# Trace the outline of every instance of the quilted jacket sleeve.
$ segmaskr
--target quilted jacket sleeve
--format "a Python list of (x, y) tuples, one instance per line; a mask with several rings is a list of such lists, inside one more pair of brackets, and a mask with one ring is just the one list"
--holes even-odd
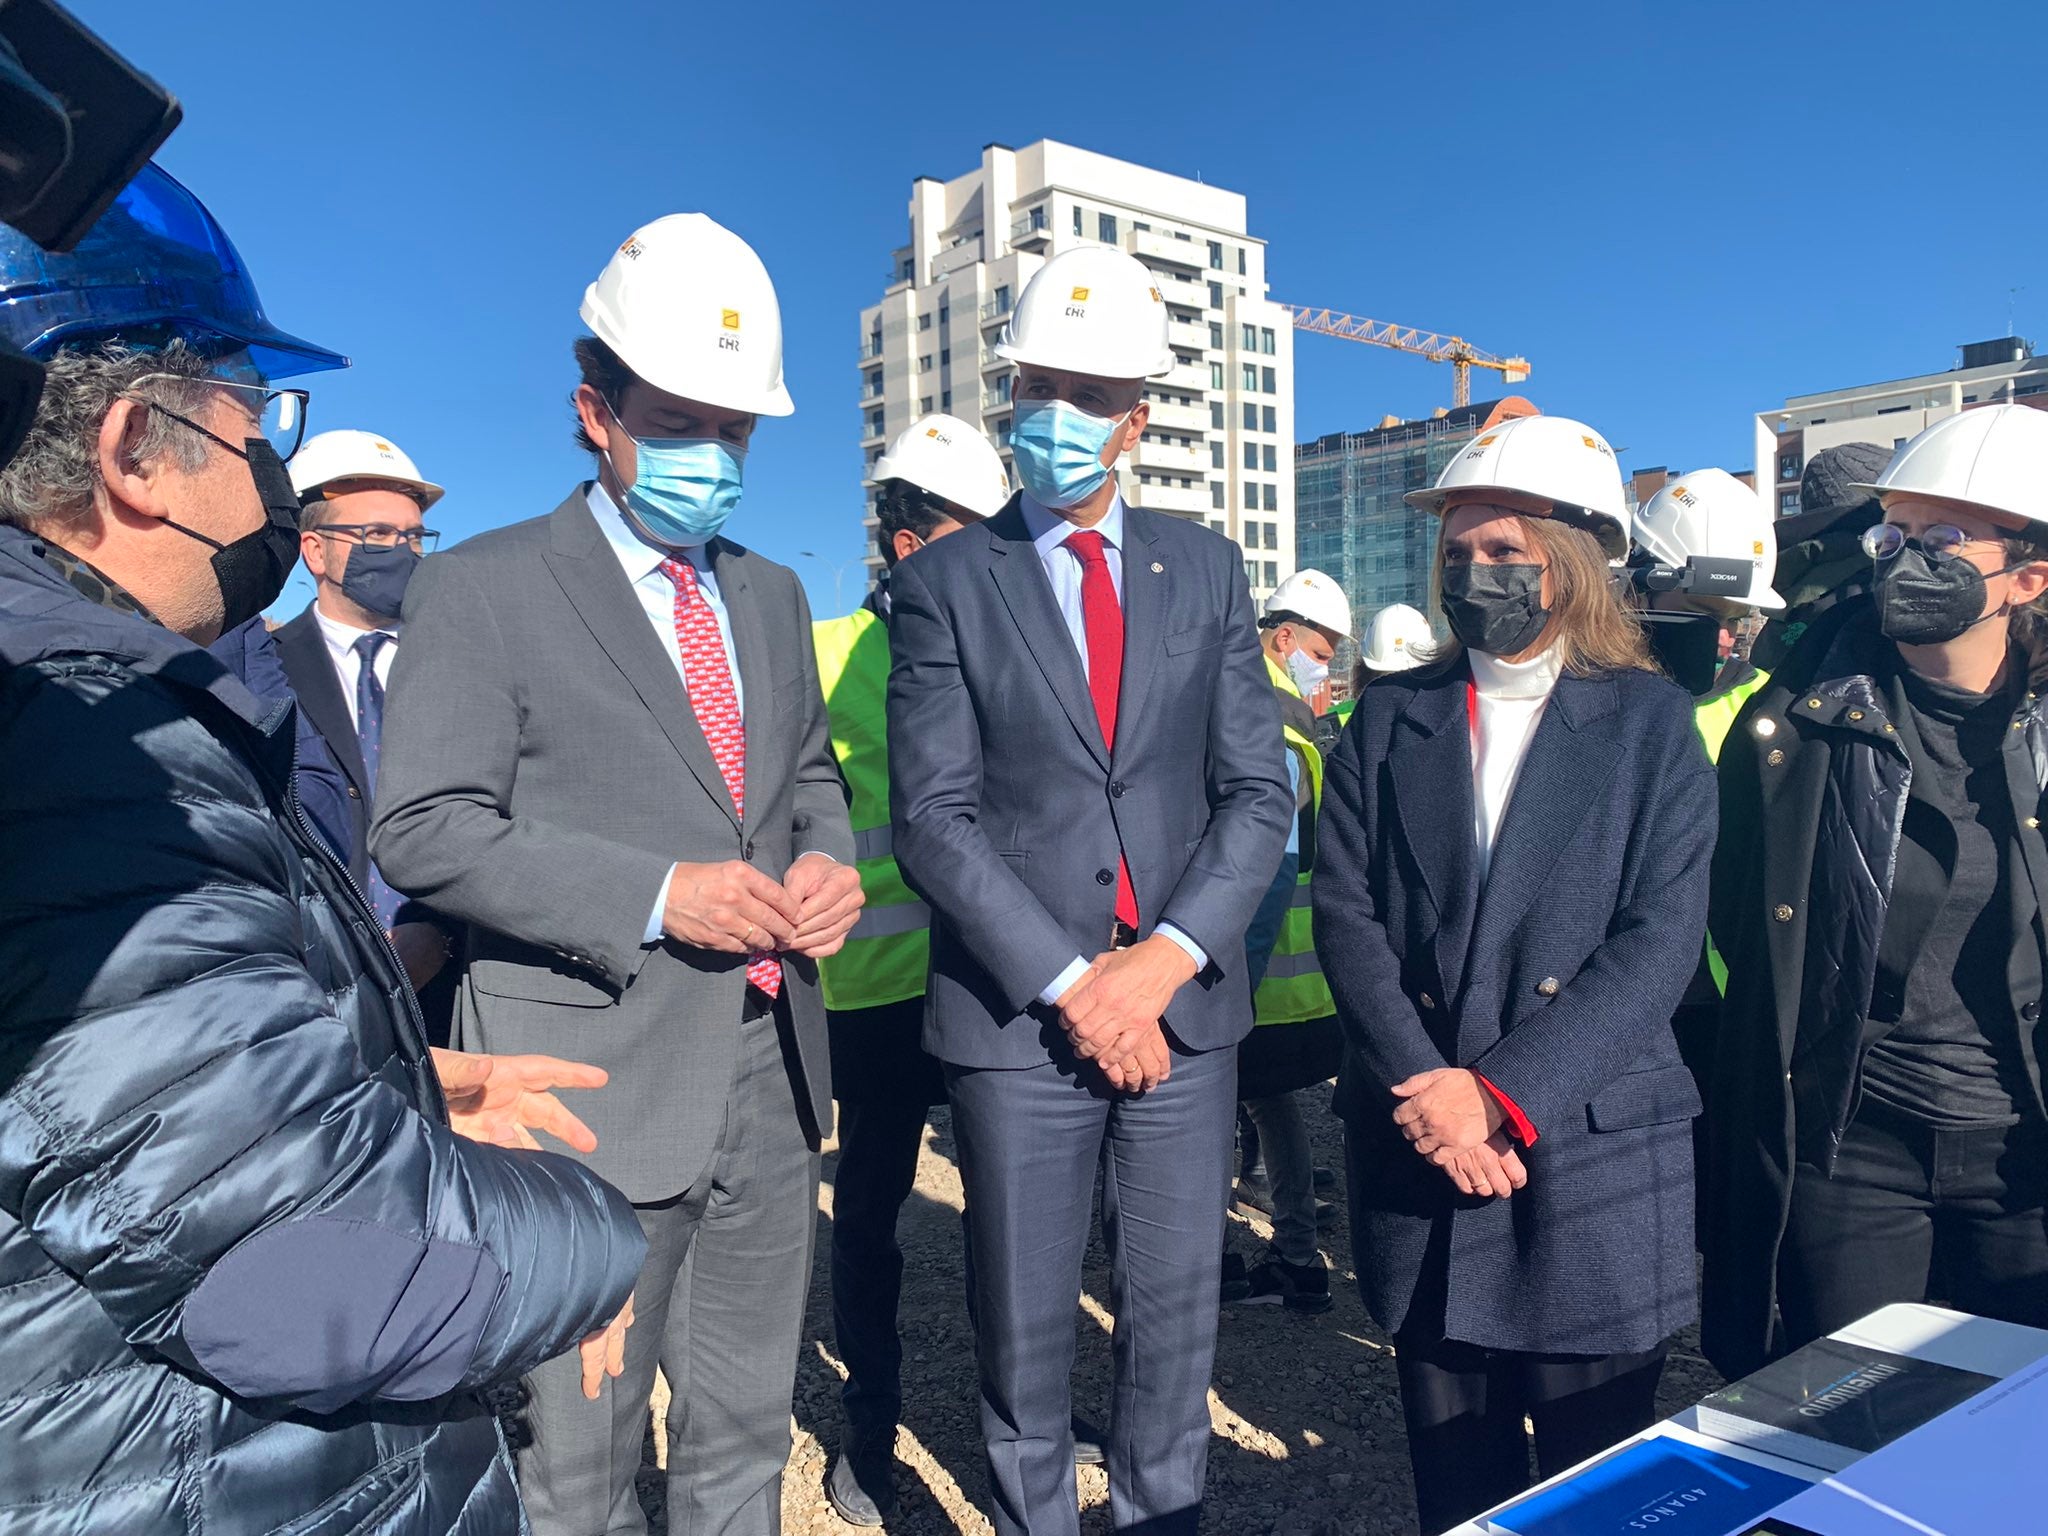
[[(164, 683), (91, 659), (20, 668), (0, 689), (0, 1207), (104, 1306), (136, 1348), (165, 1356), (233, 1393), (318, 1412), (372, 1399), (419, 1400), (523, 1373), (612, 1317), (629, 1293), (645, 1244), (625, 1199), (568, 1159), (471, 1145), (422, 1115), (395, 1059), (375, 1074), (302, 957), (309, 937), (296, 849), (272, 816), (250, 766)], [(357, 974), (346, 993), (381, 985)]]

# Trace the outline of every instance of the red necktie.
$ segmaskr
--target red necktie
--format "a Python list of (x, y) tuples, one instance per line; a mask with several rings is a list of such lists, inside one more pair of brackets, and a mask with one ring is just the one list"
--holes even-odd
[[(675, 585), (674, 625), (687, 689), (698, 722), (731, 797), (736, 814), (744, 821), (745, 733), (727, 655), (714, 613), (701, 593), (695, 568), (683, 560), (665, 560), (660, 568)], [(778, 996), (782, 980), (781, 961), (771, 952), (757, 952), (748, 957), (747, 981), (771, 998)]]
[[(1089, 687), (1105, 742), (1113, 751), (1115, 744), (1124, 643), (1124, 619), (1107, 560), (1105, 538), (1095, 530), (1080, 530), (1063, 541), (1081, 562), (1084, 629), (1087, 647)], [(1139, 911), (1127, 864), (1119, 851), (1115, 914), (1118, 921), (1135, 930), (1139, 921)]]

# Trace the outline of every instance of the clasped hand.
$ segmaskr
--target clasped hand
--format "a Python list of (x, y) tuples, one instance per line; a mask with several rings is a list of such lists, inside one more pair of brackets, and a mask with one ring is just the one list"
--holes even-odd
[(669, 936), (691, 947), (733, 954), (771, 951), (822, 959), (840, 950), (864, 902), (857, 869), (813, 852), (796, 860), (781, 883), (741, 859), (712, 864), (677, 863), (669, 885), (662, 927)]
[(1506, 1132), (1504, 1110), (1471, 1070), (1458, 1068), (1443, 1068), (1420, 1073), (1394, 1085), (1391, 1091), (1403, 1101), (1393, 1114), (1394, 1122), (1419, 1155), (1444, 1171), (1461, 1193), (1503, 1199), (1527, 1185), (1528, 1175), (1515, 1144)]
[(1170, 1076), (1171, 1056), (1161, 1021), (1174, 993), (1196, 973), (1192, 957), (1170, 940), (1154, 936), (1128, 948), (1099, 954), (1085, 973), (1058, 1002), (1061, 1021), (1079, 1057), (1093, 1061), (1114, 1089), (1136, 1093), (1149, 1091)]

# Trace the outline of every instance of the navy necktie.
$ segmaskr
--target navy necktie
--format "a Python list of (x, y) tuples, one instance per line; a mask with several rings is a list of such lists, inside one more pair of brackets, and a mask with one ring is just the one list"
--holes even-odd
[[(373, 805), (378, 777), (385, 692), (376, 670), (376, 660), (383, 647), (395, 638), (384, 631), (368, 631), (355, 641), (353, 649), (360, 663), (357, 684), (357, 729), (366, 778), (365, 790)], [(372, 864), (370, 898), (380, 920), (389, 929), (403, 899), (387, 885), (379, 871)]]

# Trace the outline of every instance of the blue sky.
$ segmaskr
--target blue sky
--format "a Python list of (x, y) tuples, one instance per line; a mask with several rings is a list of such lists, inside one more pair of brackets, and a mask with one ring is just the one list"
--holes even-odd
[[(1630, 465), (1749, 467), (1751, 413), (1794, 393), (1947, 368), (1959, 343), (2004, 334), (2010, 295), (2017, 330), (2048, 345), (2048, 210), (2035, 114), (2048, 53), (2048, 6), (2028, 3), (1541, 5), (1005, 5), (540, 3), (72, 0), (82, 17), (183, 99), (187, 118), (160, 158), (214, 209), (253, 268), (274, 321), (354, 357), (351, 371), (314, 377), (314, 427), (364, 426), (393, 436), (450, 490), (435, 519), (455, 536), (548, 511), (585, 471), (565, 408), (580, 292), (631, 228), (665, 212), (703, 209), (760, 250), (781, 291), (795, 416), (762, 426), (733, 534), (802, 570), (820, 613), (859, 590), (858, 309), (878, 297), (914, 175), (964, 173), (986, 143), (1055, 138), (1245, 192), (1253, 232), (1269, 240), (1272, 296), (1450, 332), (1534, 364), (1523, 393), (1602, 429)], [(1449, 403), (1450, 371), (1397, 353), (1304, 335), (1297, 353), (1297, 427), (1304, 438)]]

